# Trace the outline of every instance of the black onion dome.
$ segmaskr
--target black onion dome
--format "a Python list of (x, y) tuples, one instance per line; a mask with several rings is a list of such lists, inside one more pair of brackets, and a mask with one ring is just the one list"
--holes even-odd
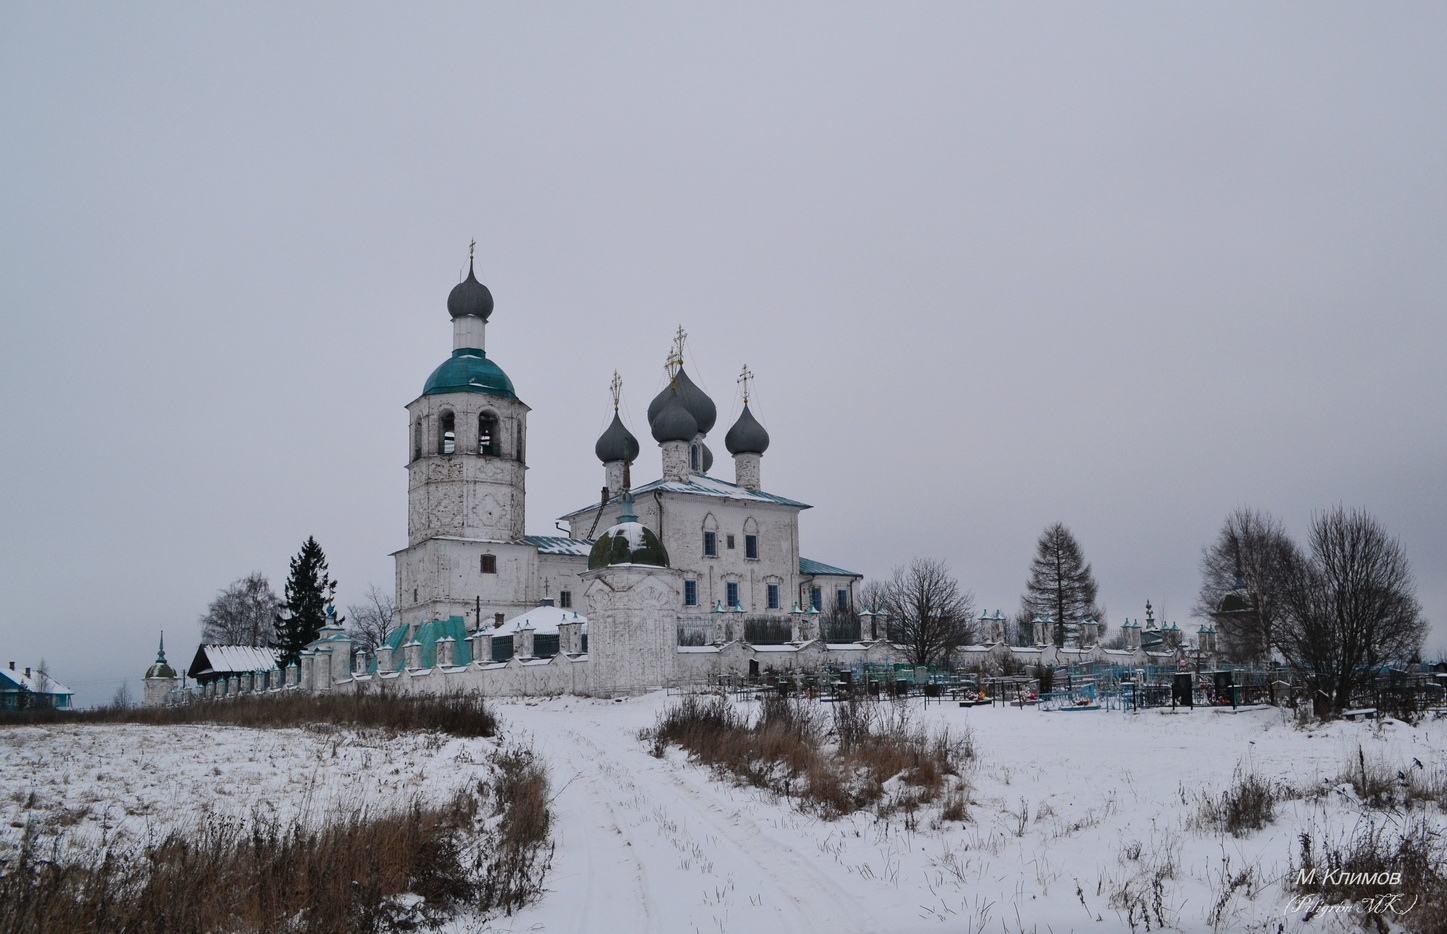
[(701, 455), (702, 473), (707, 474), (714, 462), (714, 456), (709, 448), (706, 444), (700, 444), (701, 450)]
[(474, 316), (486, 321), (494, 309), (493, 297), (488, 288), (476, 279), (471, 259), (467, 278), (452, 289), (447, 301), (448, 311), (453, 319), (468, 316)]
[(669, 397), (650, 424), (653, 437), (661, 444), (672, 441), (692, 441), (699, 431), (697, 423), (676, 394)]
[(681, 366), (676, 375), (664, 389), (653, 399), (648, 408), (648, 418), (651, 425), (666, 404), (670, 397), (677, 396), (694, 419), (699, 433), (706, 434), (714, 427), (717, 419), (717, 409), (711, 398), (688, 377)]
[(697, 424), (699, 433), (706, 435), (715, 425), (717, 418), (716, 406), (706, 393), (697, 386), (687, 375), (681, 366), (674, 381), (679, 397)]
[(597, 441), (595, 445), (595, 454), (604, 464), (617, 461), (635, 462), (640, 451), (639, 442), (623, 424), (619, 415), (615, 410), (613, 420)]
[(751, 413), (746, 402), (738, 419), (725, 435), (725, 445), (729, 452), (734, 455), (749, 453), (762, 455), (767, 449), (770, 440), (767, 432)]

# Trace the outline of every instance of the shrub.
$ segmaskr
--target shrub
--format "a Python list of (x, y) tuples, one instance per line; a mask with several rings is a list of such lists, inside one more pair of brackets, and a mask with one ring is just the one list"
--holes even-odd
[(1251, 831), (1262, 829), (1273, 820), (1276, 801), (1289, 796), (1284, 788), (1276, 788), (1254, 772), (1244, 772), (1238, 766), (1231, 786), (1218, 796), (1206, 794), (1201, 800), (1196, 819), (1197, 826), (1227, 832), (1236, 837), (1240, 837)]
[[(962, 819), (965, 803), (961, 770), (974, 753), (970, 739), (945, 731), (935, 735), (909, 722), (907, 707), (882, 706), (857, 699), (835, 704), (831, 722), (818, 705), (802, 699), (766, 696), (752, 720), (724, 697), (691, 695), (663, 712), (645, 737), (659, 756), (670, 743), (684, 749), (701, 763), (740, 782), (797, 798), (801, 807), (830, 818), (873, 806), (882, 816), (903, 809), (912, 814), (920, 806), (941, 800), (951, 816), (942, 819)], [(886, 784), (898, 777), (900, 789), (886, 794)]]
[(0, 726), (49, 723), (133, 723), (155, 725), (214, 723), (257, 728), (290, 728), (325, 722), (396, 732), (434, 730), (462, 737), (490, 737), (498, 734), (498, 719), (477, 694), (416, 695), (381, 692), (316, 693), (297, 691), (285, 691), (277, 693), (245, 695), (184, 705), (143, 708), (109, 707), (86, 711), (28, 710), (0, 715)]

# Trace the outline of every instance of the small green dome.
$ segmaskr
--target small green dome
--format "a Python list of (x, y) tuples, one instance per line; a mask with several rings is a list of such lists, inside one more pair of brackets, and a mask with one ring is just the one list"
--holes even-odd
[(452, 356), (433, 371), (425, 383), (422, 396), (456, 392), (473, 392), (508, 398), (517, 398), (513, 386), (506, 374), (479, 349), (463, 348), (452, 351)]
[(147, 671), (145, 675), (146, 679), (157, 678), (163, 678), (167, 679), (176, 677), (175, 671), (164, 661), (159, 661), (151, 666)]
[(669, 567), (669, 560), (666, 550), (656, 534), (636, 520), (631, 522), (621, 522), (608, 529), (594, 544), (588, 557), (588, 568), (591, 570), (606, 566), (630, 564)]

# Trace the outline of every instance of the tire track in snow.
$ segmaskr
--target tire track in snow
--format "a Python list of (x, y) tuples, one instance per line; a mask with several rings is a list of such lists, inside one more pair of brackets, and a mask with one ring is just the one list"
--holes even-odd
[(559, 899), (574, 909), (554, 922), (577, 934), (625, 930), (657, 932), (810, 931), (849, 934), (884, 930), (853, 894), (813, 864), (815, 859), (769, 837), (735, 803), (686, 782), (675, 766), (649, 756), (634, 736), (591, 718), (581, 723), (576, 711), (559, 720), (534, 707), (520, 717), (533, 732), (535, 745), (550, 759), (555, 781), (568, 783), (558, 794), (559, 848), (548, 900)]

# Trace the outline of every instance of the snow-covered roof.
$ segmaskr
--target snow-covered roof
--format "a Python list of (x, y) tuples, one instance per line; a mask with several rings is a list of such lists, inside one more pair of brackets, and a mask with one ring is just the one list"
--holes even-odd
[(11, 682), (15, 687), (32, 693), (58, 695), (73, 695), (74, 692), (48, 674), (42, 675), (37, 669), (17, 667), (0, 669), (0, 687), (6, 687), (5, 681)]
[[(659, 479), (631, 490), (636, 497), (655, 491), (706, 496), (734, 500), (782, 505), (803, 509), (812, 508), (807, 504), (763, 491), (754, 491), (713, 477), (694, 475), (686, 481)], [(601, 504), (595, 502), (591, 505), (570, 512), (567, 516), (596, 511)]]
[(235, 645), (201, 645), (187, 673), (193, 678), (273, 669), (277, 667), (280, 651), (272, 648)]
[(525, 613), (504, 622), (502, 626), (494, 629), (483, 630), (495, 636), (509, 636), (524, 628), (531, 628), (535, 634), (557, 634), (560, 623), (583, 623), (582, 631), (587, 633), (587, 618), (573, 610), (551, 606), (535, 607)]
[(522, 537), (521, 541), (537, 548), (539, 553), (544, 554), (587, 557), (593, 544), (591, 541), (557, 536), (545, 536), (530, 535)]

